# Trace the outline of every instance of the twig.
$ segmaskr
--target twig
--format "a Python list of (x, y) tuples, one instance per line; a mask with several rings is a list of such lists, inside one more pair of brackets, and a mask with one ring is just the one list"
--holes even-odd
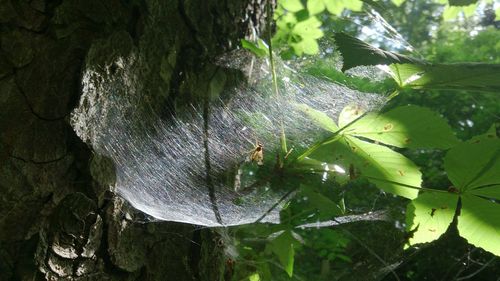
[(496, 256), (495, 256), (486, 263), (481, 267), (479, 269), (472, 273), (468, 275), (458, 278), (456, 278), (457, 281), (461, 280), (465, 280), (473, 277), (478, 274), (483, 270), (497, 258)]
[[(379, 261), (387, 268), (388, 268), (395, 278), (396, 280), (401, 281), (397, 274), (395, 272), (387, 262), (385, 261), (367, 245), (363, 242), (356, 236), (346, 229), (342, 227), (341, 228), (342, 232), (343, 231), (354, 239), (359, 244), (364, 248)], [(339, 224), (341, 223), (337, 221)], [(335, 219), (334, 219), (335, 221), (337, 220)]]

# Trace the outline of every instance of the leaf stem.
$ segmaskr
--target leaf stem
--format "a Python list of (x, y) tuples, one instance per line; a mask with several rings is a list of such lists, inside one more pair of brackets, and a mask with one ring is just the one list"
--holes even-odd
[(418, 186), (414, 186), (398, 182), (394, 181), (388, 180), (372, 177), (365, 176), (365, 178), (370, 179), (381, 181), (388, 183), (389, 183), (404, 187), (414, 189), (421, 191), (426, 191), (440, 193), (450, 193), (449, 191), (445, 190), (429, 188), (422, 187)]
[(399, 95), (400, 91), (399, 93), (399, 89), (395, 89), (388, 97), (388, 98), (386, 99), (391, 100), (395, 97)]
[[(276, 71), (273, 55), (272, 40), (272, 30), (271, 26), (272, 20), (272, 0), (267, 0), (267, 24), (269, 51), (269, 55), (270, 65), (272, 77), (273, 89), (274, 93), (279, 100), (281, 98), (279, 92)], [(281, 112), (280, 125), (280, 136), (281, 150), (283, 157), (288, 153), (286, 138), (283, 121), (283, 117)]]
[(349, 123), (335, 132), (330, 136), (316, 143), (308, 149), (302, 154), (296, 158), (297, 161), (301, 161), (308, 156), (318, 149), (320, 147), (325, 144), (327, 144), (335, 141), (339, 139), (340, 135), (340, 133), (347, 129), (349, 127), (368, 113), (366, 112), (353, 120)]

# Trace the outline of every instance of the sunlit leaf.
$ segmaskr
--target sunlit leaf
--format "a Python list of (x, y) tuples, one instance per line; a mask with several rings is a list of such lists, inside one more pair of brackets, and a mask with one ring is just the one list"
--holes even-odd
[(349, 179), (349, 174), (348, 167), (343, 166), (343, 163), (332, 161), (328, 163), (307, 157), (306, 157), (297, 163), (293, 166), (293, 170), (305, 174), (315, 174), (326, 175), (328, 179), (332, 179), (341, 184), (346, 183)]
[(407, 87), (415, 89), (443, 89), (466, 90), (472, 90), (494, 92), (500, 92), (500, 65), (496, 64), (474, 63), (459, 63), (455, 64), (406, 64), (392, 65), (390, 73), (397, 82), (403, 87)]
[(314, 109), (305, 104), (296, 104), (297, 108), (303, 112), (315, 123), (324, 129), (332, 132), (336, 132), (338, 129), (337, 125), (335, 123), (328, 115), (323, 112)]
[(266, 51), (267, 55), (266, 53), (267, 56), (269, 51), (269, 46), (267, 45), (265, 41), (259, 38), (257, 41), (257, 45), (259, 49)]
[(388, 72), (401, 88), (408, 84), (412, 82), (411, 81), (419, 78), (419, 75), (422, 71), (422, 67), (418, 64), (399, 64), (397, 63), (389, 65)]
[(341, 14), (344, 9), (343, 1), (333, 0), (325, 0), (325, 4), (327, 11), (334, 15), (341, 15)]
[(316, 40), (316, 39), (309, 38), (305, 38), (300, 41), (300, 42), (296, 43), (292, 43), (290, 44), (294, 50), (297, 55), (307, 54), (312, 55), (317, 54), (319, 51), (319, 46)]
[(320, 28), (320, 27), (322, 23), (320, 20), (315, 17), (309, 17), (307, 20), (301, 21), (296, 24), (293, 29), (294, 33), (299, 35), (303, 38), (308, 38), (317, 39), (322, 37), (323, 36), (323, 32)]
[(430, 110), (422, 107), (414, 106), (406, 106), (397, 108), (382, 114), (371, 113), (363, 117), (352, 125), (344, 132), (351, 135), (363, 137), (386, 144), (400, 147), (423, 148), (449, 148), (459, 143), (450, 127), (442, 117)]
[(395, 5), (399, 7), (400, 6), (406, 1), (404, 0), (391, 0), (391, 2), (395, 4)]
[(394, 63), (401, 63), (399, 64), (407, 63), (420, 62), (419, 60), (395, 53), (386, 51), (372, 46), (356, 38), (344, 33), (335, 33), (334, 37), (336, 45), (338, 46), (343, 58), (343, 63), (342, 72), (353, 67), (358, 66), (375, 65), (384, 64), (388, 65)]
[(462, 10), (464, 14), (465, 17), (471, 17), (475, 12), (477, 8), (477, 4), (475, 4), (465, 7), (463, 7)]
[(353, 137), (346, 137), (346, 141), (353, 153), (356, 153), (357, 157), (361, 158), (361, 162), (358, 167), (361, 172), (361, 176), (366, 178), (373, 183), (379, 188), (387, 192), (411, 199), (416, 197), (418, 193), (418, 188), (421, 184), (421, 173), (418, 168), (413, 162), (402, 155), (384, 146), (374, 144), (359, 140)]
[(278, 28), (278, 32), (283, 31), (287, 31), (289, 28), (297, 23), (297, 19), (294, 14), (290, 13), (286, 13), (286, 14), (280, 16), (279, 20), (277, 20), (276, 24)]
[(301, 2), (300, 0), (280, 0), (280, 5), (285, 9), (291, 12), (297, 12), (303, 9), (304, 9), (304, 7)]
[(315, 15), (320, 13), (324, 11), (325, 9), (325, 7), (324, 0), (308, 0), (307, 3), (307, 8), (309, 12), (310, 15)]
[[(316, 39), (323, 37), (323, 32), (320, 28), (322, 23), (315, 17), (310, 17), (305, 20), (293, 24), (293, 28), (289, 31), (289, 35), (285, 33), (278, 35), (283, 38), (290, 37), (297, 37), (299, 41), (288, 41), (288, 43), (293, 49), (296, 55), (308, 54), (311, 55), (319, 53), (319, 46)], [(276, 34), (275, 40), (279, 40)]]
[(340, 128), (344, 127), (352, 122), (361, 116), (365, 113), (364, 109), (358, 105), (351, 105), (344, 107), (340, 114), (338, 120), (338, 124)]
[(444, 161), (444, 166), (449, 178), (456, 188), (462, 191), (465, 191), (480, 187), (489, 185), (500, 184), (500, 140), (496, 139), (488, 139), (470, 143), (463, 143), (451, 149), (447, 154)]
[(443, 20), (447, 21), (455, 19), (458, 15), (462, 12), (465, 17), (469, 17), (473, 15), (474, 15), (475, 11), (477, 8), (477, 0), (476, 1), (466, 0), (450, 0), (448, 5), (445, 8), (443, 12)]
[(496, 255), (500, 256), (500, 221), (499, 217), (500, 211), (500, 204), (496, 203), (473, 196), (465, 195), (462, 198), (462, 205), (461, 214), (458, 219), (458, 223), (457, 227), (460, 234), (463, 237), (470, 243), (478, 247), (480, 247)]
[(461, 197), (461, 207), (458, 218), (458, 229), (461, 236), (467, 239), (469, 243), (500, 256), (500, 221), (497, 216), (500, 212), (500, 204), (491, 201), (491, 199), (500, 200), (500, 149), (500, 139), (479, 138), (472, 142), (467, 142), (450, 149), (445, 159), (445, 168), (452, 183), (461, 191), (460, 195), (452, 193), (423, 193), (408, 206), (407, 215), (408, 230), (416, 230), (410, 240), (410, 244), (429, 242), (436, 239), (445, 232), (454, 215), (458, 197)]
[(430, 242), (439, 238), (448, 228), (453, 219), (457, 205), (458, 198), (455, 194), (447, 193), (428, 192), (419, 195), (419, 196), (407, 205), (407, 216), (406, 220), (407, 226), (407, 231), (413, 232), (412, 236), (409, 240), (409, 244), (411, 245)]
[(461, 7), (447, 5), (444, 10), (443, 13), (443, 19), (444, 21), (448, 21), (452, 19), (456, 18), (462, 9)]
[(256, 44), (245, 39), (241, 39), (241, 41), (242, 47), (248, 50), (254, 54), (259, 57), (266, 57), (268, 54), (268, 48), (266, 44), (260, 39), (259, 38), (257, 43), (258, 44)]
[(416, 197), (421, 183), (421, 174), (417, 166), (411, 161), (402, 155), (392, 150), (387, 147), (366, 142), (353, 137), (346, 136), (341, 139), (324, 145), (311, 154), (311, 158), (337, 165), (349, 172), (351, 178), (364, 177), (381, 189), (387, 192), (412, 199)]
[(361, 11), (363, 3), (362, 1), (358, 0), (339, 0), (341, 3), (342, 1), (346, 9), (348, 9), (352, 11)]
[(255, 273), (248, 277), (248, 280), (251, 281), (261, 281), (261, 280), (260, 276), (258, 272)]

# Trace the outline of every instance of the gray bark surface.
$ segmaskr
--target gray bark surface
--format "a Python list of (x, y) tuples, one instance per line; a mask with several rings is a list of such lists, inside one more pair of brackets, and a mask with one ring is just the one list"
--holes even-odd
[[(77, 137), (69, 122), (70, 115), (81, 95), (81, 75), (84, 66), (100, 67), (111, 78), (120, 71), (120, 66), (112, 64), (119, 55), (137, 54), (142, 78), (138, 83), (142, 93), (155, 104), (164, 105), (167, 99), (170, 110), (175, 110), (192, 101), (203, 97), (216, 68), (213, 64), (214, 57), (238, 45), (238, 39), (249, 34), (251, 28), (260, 29), (263, 25), (263, 0), (184, 0), (88, 0), (84, 1), (72, 0), (1, 0), (0, 8), (0, 280), (228, 280), (230, 273), (215, 231), (177, 223), (149, 223), (113, 193), (114, 171), (111, 161), (95, 153)], [(226, 83), (234, 79), (229, 74)]]

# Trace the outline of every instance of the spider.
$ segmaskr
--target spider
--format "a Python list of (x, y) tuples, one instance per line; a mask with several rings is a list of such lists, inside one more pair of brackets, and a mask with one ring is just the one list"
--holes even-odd
[(249, 162), (256, 162), (258, 166), (259, 165), (263, 165), (263, 158), (264, 160), (263, 151), (263, 145), (259, 142), (257, 140), (254, 148), (249, 155), (247, 159), (248, 159)]

